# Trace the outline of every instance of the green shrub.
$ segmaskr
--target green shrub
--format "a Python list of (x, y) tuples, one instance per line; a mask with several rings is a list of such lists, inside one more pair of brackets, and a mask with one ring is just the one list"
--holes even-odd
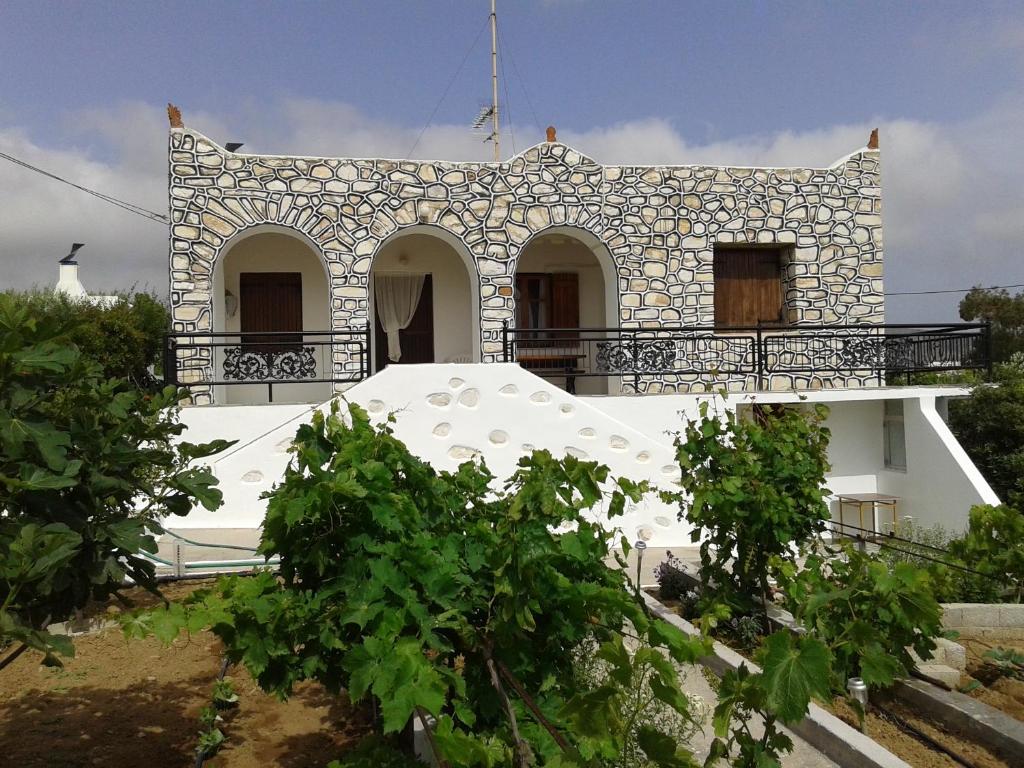
[(844, 692), (848, 677), (860, 677), (870, 686), (889, 687), (896, 677), (906, 675), (915, 664), (907, 648), (911, 648), (923, 659), (929, 658), (936, 646), (935, 639), (942, 634), (941, 609), (934, 597), (927, 572), (908, 563), (885, 564), (878, 556), (864, 553), (847, 544), (838, 556), (811, 555), (798, 573), (791, 564), (779, 571), (787, 608), (802, 625), (828, 645), (833, 655), (833, 689)]
[(691, 541), (700, 541), (702, 597), (708, 602), (719, 602), (745, 613), (759, 610), (760, 602), (769, 598), (769, 566), (775, 557), (789, 557), (823, 529), (830, 516), (825, 485), (829, 431), (823, 424), (828, 412), (825, 407), (756, 409), (753, 419), (742, 419), (732, 412), (709, 417), (706, 403), (701, 405), (700, 420), (688, 423), (683, 435), (676, 439), (677, 455), (682, 471), (682, 493), (674, 496), (680, 504), (679, 517), (692, 524)]
[(84, 357), (97, 363), (105, 377), (126, 379), (138, 387), (150, 390), (158, 389), (157, 378), (162, 371), (163, 340), (170, 327), (169, 313), (166, 305), (153, 294), (141, 292), (122, 295), (111, 305), (97, 305), (65, 296), (38, 292), (12, 293), (6, 294), (15, 305), (25, 309), (31, 317), (42, 322), (66, 323), (70, 326), (67, 337), (79, 350)]
[(50, 314), (35, 315), (29, 306), (7, 295), (0, 295), (0, 639), (15, 640), (44, 652), (51, 663), (56, 661), (52, 652), (71, 653), (67, 636), (50, 636), (44, 629), (50, 623), (65, 620), (92, 599), (103, 599), (120, 589), (125, 578), (155, 590), (154, 565), (141, 554), (156, 552), (155, 534), (162, 532), (161, 521), (167, 514), (187, 514), (196, 500), (212, 510), (221, 503), (216, 478), (206, 469), (192, 466), (192, 461), (221, 450), (229, 444), (221, 441), (201, 446), (177, 442), (184, 429), (175, 416), (178, 393), (172, 388), (150, 395), (121, 379), (109, 379), (96, 361), (81, 353), (68, 339), (81, 329), (70, 319)]
[(950, 552), (963, 563), (985, 576), (965, 579), (964, 599), (968, 601), (993, 602), (1005, 599), (1011, 599), (1020, 602), (1024, 591), (1024, 514), (1009, 506), (977, 505), (970, 510), (968, 529), (964, 537), (950, 542)]

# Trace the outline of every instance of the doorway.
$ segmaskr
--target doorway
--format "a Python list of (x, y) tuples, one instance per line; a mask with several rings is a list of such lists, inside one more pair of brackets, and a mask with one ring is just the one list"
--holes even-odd
[(302, 307), (302, 274), (297, 272), (242, 272), (239, 276), (239, 298), (240, 325), (243, 346), (248, 344), (301, 343), (301, 336), (290, 335), (249, 337), (243, 335), (248, 333), (287, 332), (299, 333), (303, 330)]
[(408, 326), (398, 332), (401, 351), (400, 361), (391, 361), (388, 357), (388, 342), (378, 313), (374, 311), (375, 321), (375, 370), (379, 371), (393, 363), (402, 364), (435, 363), (434, 341), (433, 283), (431, 274), (426, 274), (417, 308)]

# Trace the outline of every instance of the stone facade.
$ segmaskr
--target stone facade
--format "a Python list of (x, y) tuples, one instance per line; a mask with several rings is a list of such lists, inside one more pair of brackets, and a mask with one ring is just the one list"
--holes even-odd
[[(194, 130), (173, 126), (170, 133), (171, 299), (175, 332), (213, 331), (213, 268), (236, 234), (264, 224), (299, 233), (320, 251), (331, 281), (333, 330), (363, 328), (368, 324), (370, 267), (383, 241), (406, 227), (429, 225), (444, 230), (471, 254), (479, 284), (480, 351), (483, 363), (501, 359), (503, 323), (515, 318), (513, 285), (518, 255), (534, 236), (556, 228), (577, 231), (613, 262), (620, 327), (706, 326), (714, 323), (713, 247), (717, 243), (783, 244), (789, 253), (782, 271), (788, 324), (883, 323), (881, 204), (878, 149), (865, 148), (827, 168), (754, 168), (694, 166), (603, 166), (560, 142), (543, 142), (502, 163), (462, 163), (262, 156), (231, 154)], [(750, 377), (724, 377), (708, 373), (642, 382), (644, 391), (687, 391), (697, 382), (739, 389), (753, 386)], [(869, 376), (791, 375), (773, 377), (771, 387), (854, 385)], [(335, 369), (346, 370), (357, 364), (336, 352)], [(209, 365), (200, 354), (184, 367)]]

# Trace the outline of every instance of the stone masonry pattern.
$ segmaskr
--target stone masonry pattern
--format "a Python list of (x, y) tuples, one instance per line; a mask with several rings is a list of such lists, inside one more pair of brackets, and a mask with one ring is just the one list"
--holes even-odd
[[(603, 166), (560, 142), (541, 143), (502, 163), (462, 163), (233, 155), (191, 129), (171, 127), (169, 160), (171, 305), (175, 332), (212, 331), (213, 267), (235, 235), (262, 224), (300, 233), (318, 247), (330, 277), (333, 331), (367, 327), (370, 267), (383, 242), (406, 227), (427, 224), (448, 231), (473, 255), (480, 289), (479, 320), (483, 363), (502, 358), (502, 324), (515, 318), (513, 285), (518, 255), (532, 238), (552, 228), (583, 231), (602, 243), (615, 264), (620, 327), (705, 326), (714, 324), (713, 248), (716, 242), (786, 245), (783, 281), (787, 324), (884, 323), (883, 268), (879, 151), (866, 148), (825, 169), (693, 166)], [(700, 391), (708, 387), (753, 388), (752, 377), (709, 373), (644, 379), (639, 389), (648, 392)], [(825, 374), (773, 374), (771, 388), (850, 386), (877, 380), (870, 376)], [(198, 351), (182, 363), (182, 381), (196, 380), (209, 359)], [(335, 371), (355, 370), (359, 362), (336, 350)], [(209, 402), (210, 394), (196, 390), (195, 402)]]

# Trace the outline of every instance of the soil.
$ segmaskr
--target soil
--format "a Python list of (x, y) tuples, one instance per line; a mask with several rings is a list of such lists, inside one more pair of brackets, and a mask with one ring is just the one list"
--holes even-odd
[(984, 661), (983, 654), (987, 651), (997, 647), (1012, 647), (1024, 652), (1021, 641), (993, 641), (974, 638), (962, 638), (956, 641), (967, 650), (967, 670), (961, 681), (961, 689), (975, 680), (982, 684), (967, 694), (993, 707), (1018, 720), (1024, 721), (1024, 681), (1001, 675)]
[[(870, 738), (915, 768), (961, 768), (960, 764), (898, 725), (896, 721), (878, 708), (873, 708), (865, 717), (865, 734)], [(1009, 762), (972, 740), (968, 735), (952, 730), (947, 726), (924, 719), (897, 700), (879, 698), (878, 703), (882, 707), (978, 768), (1013, 768)], [(859, 729), (858, 716), (844, 699), (838, 698), (823, 705), (830, 711), (849, 725)], [(1009, 687), (1005, 683), (1021, 683), (1005, 679), (996, 683), (982, 695), (977, 697), (991, 704), (984, 696), (1002, 696)], [(748, 659), (752, 656), (749, 650), (738, 646), (732, 637), (716, 634), (715, 639)], [(680, 602), (672, 600), (661, 600), (655, 589), (650, 593), (678, 614)], [(980, 654), (987, 650), (989, 645), (976, 653), (980, 663)], [(1024, 686), (1013, 689), (1018, 692), (1024, 691)], [(1019, 708), (1024, 702), (1016, 701)]]
[[(6, 764), (21, 768), (97, 766), (117, 768), (144, 766), (193, 766), (200, 708), (209, 705), (211, 688), (220, 667), (221, 651), (219, 640), (207, 632), (180, 638), (167, 648), (155, 639), (127, 641), (117, 627), (95, 634), (75, 637), (76, 656), (59, 669), (40, 666), (41, 655), (29, 650), (0, 673), (0, 752)], [(285, 703), (263, 693), (243, 668), (237, 666), (227, 673), (239, 695), (239, 707), (224, 712), (225, 747), (204, 764), (212, 768), (321, 767), (339, 757), (370, 729), (365, 711), (351, 707), (344, 697), (330, 696), (317, 684), (302, 684)], [(165, 593), (174, 600), (201, 586), (191, 582), (166, 586)], [(155, 598), (128, 592), (139, 604)]]

